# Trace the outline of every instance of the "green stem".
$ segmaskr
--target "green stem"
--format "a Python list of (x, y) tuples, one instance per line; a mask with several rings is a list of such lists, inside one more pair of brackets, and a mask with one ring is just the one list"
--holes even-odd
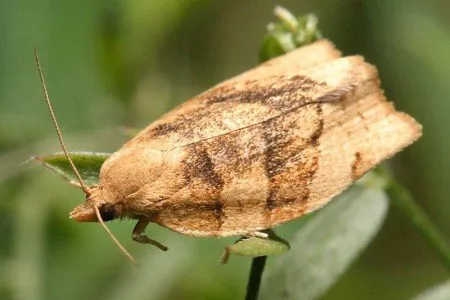
[(393, 180), (392, 179), (386, 189), (386, 190), (390, 197), (401, 211), (402, 211), (411, 222), (412, 226), (416, 229), (435, 252), (443, 264), (450, 273), (450, 248), (444, 236), (435, 226), (430, 220), (424, 211), (413, 199), (410, 193)]
[(257, 300), (263, 271), (266, 263), (267, 256), (260, 256), (262, 257), (257, 257), (253, 258), (251, 268), (251, 270), (248, 282), (247, 289), (247, 293), (245, 299), (246, 300)]

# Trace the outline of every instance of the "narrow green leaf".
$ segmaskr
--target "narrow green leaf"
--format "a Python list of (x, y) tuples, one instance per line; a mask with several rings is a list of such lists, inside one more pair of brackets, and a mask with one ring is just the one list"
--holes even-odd
[[(97, 183), (99, 175), (100, 169), (103, 163), (110, 155), (109, 153), (85, 152), (71, 152), (70, 156), (79, 172), (84, 182), (89, 186)], [(63, 153), (54, 153), (56, 154), (34, 157), (35, 160), (41, 163), (46, 167), (58, 174), (70, 182), (78, 182), (70, 166), (69, 162)]]
[(450, 299), (450, 281), (446, 282), (432, 288), (428, 289), (419, 295), (413, 298), (413, 300), (446, 300)]
[(292, 240), (290, 251), (280, 258), (272, 268), (268, 270), (263, 279), (261, 299), (316, 299), (322, 296), (368, 244), (380, 228), (386, 214), (388, 205), (387, 196), (381, 188), (367, 186), (361, 183), (353, 187), (315, 215), (299, 230)]

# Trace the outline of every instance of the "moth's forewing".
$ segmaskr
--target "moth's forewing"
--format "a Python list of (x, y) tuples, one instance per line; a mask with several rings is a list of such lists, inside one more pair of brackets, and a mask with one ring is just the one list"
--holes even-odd
[[(299, 49), (222, 83), (180, 106), (147, 128), (123, 147), (128, 151), (146, 148), (157, 149), (162, 153), (162, 163), (158, 175), (128, 198), (129, 211), (137, 215), (145, 215), (155, 222), (179, 232), (196, 236), (222, 236), (239, 235), (271, 227), (296, 218), (323, 206), (367, 171), (413, 142), (421, 135), (421, 126), (407, 115), (396, 111), (380, 90), (376, 69), (358, 57), (337, 58), (340, 54), (327, 42), (322, 41)], [(120, 164), (121, 149), (115, 157)], [(121, 174), (109, 175), (110, 180)], [(123, 168), (134, 168), (131, 164)]]

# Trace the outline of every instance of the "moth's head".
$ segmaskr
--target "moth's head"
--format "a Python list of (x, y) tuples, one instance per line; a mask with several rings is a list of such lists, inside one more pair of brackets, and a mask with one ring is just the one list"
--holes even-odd
[(103, 221), (110, 221), (120, 217), (121, 215), (121, 207), (117, 204), (108, 201), (104, 199), (94, 190), (94, 192), (86, 197), (86, 200), (82, 203), (74, 208), (70, 214), (70, 218), (75, 220), (79, 222), (97, 222), (99, 221), (97, 217), (96, 208), (97, 208)]
[(137, 261), (134, 258), (122, 245), (113, 234), (109, 229), (104, 222), (112, 220), (120, 216), (120, 207), (113, 203), (102, 200), (101, 201), (102, 197), (99, 197), (98, 188), (87, 188), (84, 190), (86, 194), (86, 201), (74, 208), (70, 214), (70, 218), (74, 219), (79, 222), (99, 222), (112, 239), (124, 254), (133, 264), (138, 265)]
[(162, 162), (161, 151), (151, 149), (134, 147), (122, 149), (111, 155), (102, 165), (100, 172), (98, 185), (87, 189), (86, 194), (86, 201), (74, 208), (69, 217), (79, 222), (98, 222), (96, 208), (97, 208), (103, 221), (108, 221), (123, 217), (128, 210), (130, 196), (148, 183), (154, 181), (158, 176), (160, 172)]

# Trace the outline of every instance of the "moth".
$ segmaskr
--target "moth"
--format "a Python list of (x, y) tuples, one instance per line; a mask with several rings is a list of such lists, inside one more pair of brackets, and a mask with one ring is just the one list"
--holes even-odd
[[(80, 185), (87, 199), (70, 213), (70, 218), (80, 222), (100, 222), (123, 218), (137, 219), (137, 223), (132, 233), (133, 240), (143, 243), (153, 244), (164, 250), (164, 246), (143, 234), (148, 223), (155, 223), (179, 233), (197, 237), (266, 236), (262, 231), (303, 216), (318, 209), (342, 192), (365, 173), (421, 137), (421, 125), (407, 114), (396, 111), (381, 90), (376, 68), (368, 63), (360, 56), (341, 57), (340, 53), (328, 40), (321, 40), (262, 64), (242, 74), (221, 83), (182, 104), (151, 124), (112, 155), (102, 165), (98, 185), (86, 187), (79, 176)], [(46, 88), (42, 77), (45, 95)]]

